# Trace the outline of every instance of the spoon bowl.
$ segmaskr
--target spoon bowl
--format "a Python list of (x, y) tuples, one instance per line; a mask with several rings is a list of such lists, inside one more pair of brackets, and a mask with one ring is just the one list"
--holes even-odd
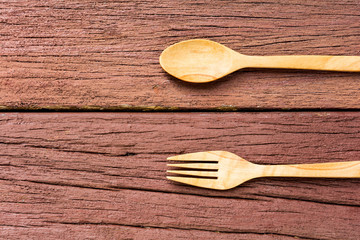
[(164, 70), (173, 76), (182, 80), (190, 82), (195, 82), (199, 83), (212, 81), (222, 77), (238, 69), (232, 69), (233, 58), (240, 54), (227, 47), (215, 42), (203, 39), (195, 39), (193, 40), (183, 41), (170, 46), (164, 50), (160, 56), (160, 64)]
[(210, 82), (216, 80), (242, 68), (278, 68), (301, 69), (316, 70), (337, 71), (360, 72), (360, 56), (327, 56), (305, 55), (283, 56), (250, 56), (241, 54), (223, 45), (216, 42), (204, 39), (193, 39), (191, 40), (183, 41), (170, 46), (163, 51), (159, 58), (160, 64), (165, 71), (175, 77), (188, 82), (201, 83)]

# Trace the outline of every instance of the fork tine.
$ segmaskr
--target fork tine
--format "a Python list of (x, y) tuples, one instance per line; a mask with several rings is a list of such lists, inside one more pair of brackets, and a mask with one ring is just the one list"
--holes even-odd
[(191, 171), (175, 170), (169, 170), (166, 172), (171, 173), (185, 175), (197, 176), (210, 177), (216, 177), (218, 176), (217, 172), (211, 171)]
[(203, 152), (191, 153), (173, 156), (166, 159), (168, 160), (177, 161), (217, 161), (219, 160), (219, 156), (215, 154), (220, 152), (214, 151), (211, 152)]
[(219, 189), (218, 184), (216, 179), (205, 179), (197, 178), (181, 177), (167, 176), (168, 179), (174, 181), (178, 182), (195, 186), (200, 187), (206, 188), (210, 188)]
[(183, 164), (167, 164), (167, 166), (172, 167), (184, 168), (201, 169), (218, 169), (218, 164), (214, 163), (215, 164), (207, 163), (208, 164), (202, 163), (185, 163)]

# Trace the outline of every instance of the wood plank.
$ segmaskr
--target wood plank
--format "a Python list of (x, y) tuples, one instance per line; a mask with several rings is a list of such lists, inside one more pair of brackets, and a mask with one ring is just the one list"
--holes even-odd
[(265, 0), (243, 1), (173, 1), (169, 0), (153, 1), (104, 1), (76, 0), (71, 2), (57, 1), (16, 0), (12, 1), (0, 1), (0, 109), (94, 109), (123, 110), (216, 109), (228, 110), (243, 109), (303, 109), (336, 108), (359, 109), (360, 89), (359, 73), (353, 73), (279, 70), (246, 70), (234, 73), (227, 77), (214, 83), (199, 85), (184, 83), (171, 77), (162, 70), (158, 62), (160, 52), (172, 43), (191, 38), (206, 38), (219, 42), (245, 54), (254, 55), (313, 54), (332, 55), (359, 55), (360, 6), (357, 0), (337, 2), (327, 0), (315, 2), (294, 0), (284, 1)]
[[(226, 240), (239, 239), (239, 234), (235, 233), (217, 233), (206, 231), (201, 231), (189, 229), (184, 230), (165, 228), (134, 227), (106, 224), (99, 224), (94, 227), (93, 225), (79, 224), (68, 225), (64, 224), (52, 224), (51, 228), (47, 227), (33, 227), (29, 228), (9, 227), (6, 228), (6, 235), (4, 231), (0, 232), (0, 236), (9, 239), (16, 239), (20, 236), (26, 239), (72, 239), (83, 239), (86, 235), (90, 239), (154, 239), (165, 240), (170, 238), (175, 239), (213, 239)], [(274, 239), (278, 239), (282, 240), (287, 239), (293, 239), (292, 237), (273, 235), (262, 235), (261, 239), (269, 240)], [(240, 235), (243, 239), (255, 240), (259, 239), (259, 234), (248, 234), (244, 233)]]
[(48, 237), (70, 239), (86, 237), (98, 239), (123, 238), (168, 239), (169, 234), (175, 238), (226, 239), (357, 239), (360, 233), (360, 193), (360, 179), (307, 179), (267, 178), (252, 180), (230, 191), (216, 191), (192, 187), (171, 182), (165, 179), (166, 157), (182, 153), (212, 150), (226, 150), (237, 154), (252, 162), (266, 164), (309, 163), (360, 160), (360, 112), (321, 112), (205, 113), (0, 113), (0, 238), (16, 238), (43, 237), (46, 231)]

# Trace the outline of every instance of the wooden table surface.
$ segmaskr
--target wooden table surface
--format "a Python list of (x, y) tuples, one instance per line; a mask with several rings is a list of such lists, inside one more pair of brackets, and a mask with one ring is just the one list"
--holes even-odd
[(200, 151), (227, 150), (255, 163), (266, 164), (313, 163), (360, 160), (360, 73), (352, 73), (288, 70), (248, 69), (236, 72), (216, 82), (204, 84), (185, 83), (170, 76), (161, 69), (158, 58), (162, 50), (171, 44), (191, 38), (204, 38), (214, 40), (242, 53), (252, 55), (316, 54), (321, 55), (360, 55), (360, 4), (358, 0), (334, 1), (267, 0), (237, 1), (215, 0), (211, 1), (133, 0), (129, 1), (83, 0), (65, 1), (1, 0), (0, 8), (0, 239), (260, 239), (358, 240), (360, 235), (360, 179), (327, 179), (265, 178), (255, 179), (229, 191), (218, 191), (177, 184), (166, 179), (166, 157)]

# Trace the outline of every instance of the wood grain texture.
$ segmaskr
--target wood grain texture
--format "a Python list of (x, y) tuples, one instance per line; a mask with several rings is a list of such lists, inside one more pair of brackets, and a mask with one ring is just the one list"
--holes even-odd
[(204, 109), (302, 109), (337, 108), (360, 109), (360, 78), (358, 73), (343, 73), (289, 70), (246, 70), (234, 73), (224, 79), (205, 85), (195, 85), (181, 82), (171, 77), (161, 69), (158, 60), (161, 51), (175, 42), (192, 38), (205, 38), (214, 40), (244, 54), (255, 55), (311, 54), (316, 55), (359, 55), (360, 7), (357, 0), (339, 1), (326, 0), (317, 2), (293, 0), (285, 1), (264, 0), (246, 1), (173, 1), (169, 0), (153, 1), (98, 1), (82, 0), (69, 1), (2, 0), (0, 6), (0, 109), (106, 109), (115, 110)]
[(357, 239), (360, 233), (360, 179), (320, 179), (274, 178), (255, 179), (229, 191), (215, 191), (182, 185), (166, 180), (166, 157), (189, 152), (223, 149), (233, 152), (255, 163), (264, 164), (290, 164), (360, 160), (360, 112), (305, 112), (287, 113), (267, 112), (261, 113), (1, 113), (0, 119), (0, 238), (13, 239), (45, 238), (50, 239), (158, 239), (218, 239)]

